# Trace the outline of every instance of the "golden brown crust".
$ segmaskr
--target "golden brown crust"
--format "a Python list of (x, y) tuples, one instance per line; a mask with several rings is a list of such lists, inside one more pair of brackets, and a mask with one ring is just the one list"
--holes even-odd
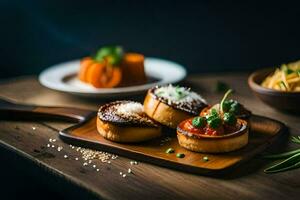
[(159, 125), (157, 124), (144, 113), (127, 113), (129, 112), (123, 113), (119, 113), (118, 110), (120, 110), (120, 106), (128, 104), (139, 104), (142, 110), (143, 108), (142, 104), (141, 104), (137, 102), (125, 100), (121, 100), (123, 101), (116, 101), (105, 104), (100, 107), (98, 111), (98, 116), (102, 121), (109, 122), (115, 124), (119, 126), (137, 126), (142, 127), (146, 126), (153, 127), (158, 127)]
[(127, 143), (140, 142), (148, 140), (162, 136), (161, 135), (161, 127), (141, 127), (123, 126), (119, 126), (113, 123), (108, 122), (104, 121), (99, 118), (97, 118), (97, 129), (100, 134), (105, 138), (112, 141), (123, 143)]
[(144, 101), (144, 111), (149, 117), (162, 124), (171, 128), (175, 129), (180, 122), (186, 119), (190, 118), (194, 116), (188, 113), (174, 108), (160, 101), (153, 97), (149, 90)]
[(239, 120), (243, 122), (243, 126), (240, 131), (237, 132), (233, 134), (229, 134), (228, 136), (224, 135), (223, 137), (218, 136), (218, 137), (211, 136), (205, 137), (194, 137), (190, 136), (185, 133), (180, 129), (177, 129), (177, 136), (180, 146), (192, 151), (206, 153), (223, 153), (233, 151), (241, 148), (248, 144), (248, 136), (249, 132), (247, 122), (243, 120)]

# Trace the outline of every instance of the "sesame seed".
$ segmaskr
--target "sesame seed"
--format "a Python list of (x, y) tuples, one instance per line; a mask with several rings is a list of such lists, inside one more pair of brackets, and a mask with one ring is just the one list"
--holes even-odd
[(125, 178), (126, 176), (126, 174), (123, 174), (122, 177)]
[(75, 160), (78, 160), (80, 158), (76, 157)]
[(209, 158), (206, 156), (204, 156), (203, 159), (203, 161), (207, 162), (208, 160), (209, 162)]
[(47, 147), (50, 147), (50, 144), (47, 144)]
[(36, 130), (36, 127), (32, 127), (33, 130)]
[(120, 172), (120, 176), (121, 175), (124, 173)]
[(134, 161), (130, 161), (130, 164), (133, 165), (134, 163)]
[(93, 165), (93, 168), (96, 168), (96, 165)]
[(56, 145), (51, 145), (52, 148), (56, 147), (54, 146)]
[(96, 171), (98, 172), (99, 170), (97, 167)]
[(52, 139), (52, 142), (56, 142), (56, 139)]
[(66, 155), (64, 155), (64, 158), (68, 158), (68, 156)]
[(50, 137), (49, 142), (52, 142), (52, 139)]
[(85, 162), (84, 161), (83, 166), (87, 166), (89, 164)]
[(133, 172), (132, 171), (129, 167), (128, 172), (129, 173)]

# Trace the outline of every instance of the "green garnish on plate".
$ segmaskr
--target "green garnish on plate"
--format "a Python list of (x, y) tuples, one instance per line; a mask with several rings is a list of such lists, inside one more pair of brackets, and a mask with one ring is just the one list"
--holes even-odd
[(177, 100), (179, 100), (185, 97), (186, 95), (187, 97), (187, 92), (186, 94), (185, 89), (184, 87), (181, 87), (177, 85), (175, 88), (175, 93)]
[(123, 57), (124, 52), (122, 47), (120, 46), (105, 46), (99, 49), (94, 57), (95, 60), (99, 62), (104, 62), (102, 61), (107, 60), (109, 64), (114, 65), (118, 65), (121, 61)]
[(167, 154), (174, 153), (176, 151), (172, 148), (168, 148), (166, 151)]
[(184, 158), (185, 156), (185, 154), (181, 153), (177, 153), (176, 156), (178, 158)]

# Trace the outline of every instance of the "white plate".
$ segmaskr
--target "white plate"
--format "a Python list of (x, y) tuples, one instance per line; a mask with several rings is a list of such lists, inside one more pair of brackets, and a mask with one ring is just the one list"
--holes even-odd
[(146, 76), (156, 80), (146, 84), (127, 87), (112, 88), (104, 89), (99, 88), (95, 88), (88, 84), (82, 82), (78, 79), (76, 75), (78, 72), (80, 66), (80, 60), (76, 60), (55, 65), (45, 70), (40, 74), (39, 79), (40, 83), (46, 87), (55, 90), (69, 93), (82, 96), (99, 97), (104, 97), (108, 98), (113, 97), (124, 96), (141, 93), (156, 85), (162, 85), (170, 83), (175, 83), (180, 81), (186, 77), (186, 71), (184, 67), (174, 62), (166, 60), (155, 58), (145, 58), (145, 68)]

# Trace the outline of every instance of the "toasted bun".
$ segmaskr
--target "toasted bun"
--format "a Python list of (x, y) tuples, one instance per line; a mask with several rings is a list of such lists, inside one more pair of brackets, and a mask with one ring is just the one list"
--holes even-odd
[(97, 125), (97, 129), (100, 134), (105, 138), (117, 142), (125, 142), (123, 143), (132, 142), (139, 142), (149, 140), (161, 136), (161, 127), (147, 116), (143, 111), (143, 106), (139, 103), (131, 101), (115, 101), (101, 106), (98, 112)]
[(241, 148), (248, 144), (248, 129), (247, 122), (239, 119), (239, 120), (242, 124), (242, 126), (240, 130), (234, 133), (222, 136), (200, 136), (190, 135), (184, 131), (178, 128), (177, 129), (177, 136), (180, 146), (192, 151), (206, 153), (223, 153), (233, 151)]
[[(199, 115), (202, 109), (207, 106), (205, 100), (201, 96), (187, 88), (181, 87), (179, 88), (184, 96), (179, 99), (174, 98), (174, 92), (178, 88), (171, 85), (167, 85), (169, 86), (155, 87), (149, 90), (144, 101), (144, 110), (147, 115), (151, 118), (160, 123), (171, 128), (175, 129), (180, 122), (191, 117)], [(162, 92), (167, 95), (162, 96), (158, 95), (159, 92)]]
[(147, 115), (151, 118), (160, 123), (171, 128), (175, 129), (180, 122), (186, 119), (193, 117), (194, 115), (188, 113), (174, 108), (154, 98), (153, 95), (148, 92), (148, 93), (144, 101), (144, 110)]
[(105, 138), (112, 141), (123, 143), (127, 143), (140, 142), (148, 140), (162, 136), (161, 135), (161, 128), (159, 127), (137, 127), (123, 126), (119, 126), (109, 122), (105, 122), (98, 118), (97, 119), (97, 129), (100, 134)]

